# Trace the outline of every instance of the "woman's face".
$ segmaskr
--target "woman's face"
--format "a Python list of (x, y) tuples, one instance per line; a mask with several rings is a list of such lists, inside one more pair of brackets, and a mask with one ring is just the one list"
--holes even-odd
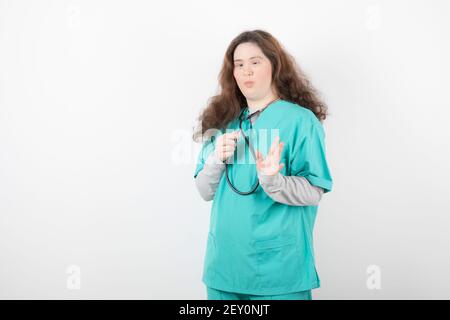
[(251, 100), (259, 100), (264, 99), (267, 95), (271, 94), (272, 76), (272, 69), (270, 61), (262, 52), (260, 48), (255, 44), (250, 42), (242, 43), (237, 46), (234, 52), (234, 69), (233, 74), (238, 86), (245, 97)]

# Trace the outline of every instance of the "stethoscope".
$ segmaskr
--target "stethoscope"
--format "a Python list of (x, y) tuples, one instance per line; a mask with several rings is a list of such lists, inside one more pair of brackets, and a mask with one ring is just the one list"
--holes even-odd
[[(249, 115), (245, 117), (244, 121), (244, 112), (246, 109), (245, 107), (241, 112), (239, 116), (239, 124), (240, 130), (244, 138), (246, 143), (250, 150), (256, 162), (257, 157), (253, 147), (251, 146), (249, 138), (246, 136), (242, 128), (242, 122), (247, 120), (249, 120), (253, 117), (262, 112), (271, 104), (278, 100), (280, 100), (280, 98), (278, 98), (270, 102), (264, 107)], [(238, 190), (232, 183), (230, 180), (228, 172), (228, 167), (229, 163), (225, 162), (225, 169), (226, 177), (228, 184), (232, 190), (238, 194), (243, 195), (249, 195), (255, 192), (259, 185), (259, 181), (258, 179), (251, 190), (246, 192)], [(252, 129), (252, 124), (250, 120), (250, 129)]]

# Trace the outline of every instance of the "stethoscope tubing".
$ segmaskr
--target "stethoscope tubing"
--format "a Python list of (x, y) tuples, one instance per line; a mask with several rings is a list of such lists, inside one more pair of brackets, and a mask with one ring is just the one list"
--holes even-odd
[[(232, 183), (230, 180), (228, 172), (228, 166), (229, 164), (225, 162), (225, 170), (227, 182), (231, 189), (238, 194), (243, 195), (249, 195), (255, 192), (256, 190), (259, 186), (259, 180), (256, 181), (256, 182), (250, 191), (241, 191), (236, 188)], [(257, 158), (254, 150), (250, 143), (249, 139), (245, 134), (242, 128), (243, 116), (242, 118), (243, 112), (239, 117), (240, 125), (239, 123), (240, 130), (244, 138), (246, 143), (250, 150), (255, 160)], [(246, 120), (248, 120), (252, 117), (261, 112), (263, 110), (259, 110), (247, 117), (246, 116)], [(252, 130), (252, 125), (250, 121), (250, 127)]]
[[(232, 183), (229, 177), (228, 168), (229, 163), (225, 162), (225, 169), (226, 179), (228, 184), (232, 190), (238, 194), (243, 195), (249, 195), (255, 192), (256, 190), (259, 186), (259, 181), (258, 179), (250, 191), (241, 191), (236, 188)], [(250, 150), (256, 162), (257, 157), (253, 147), (251, 146), (249, 138), (246, 136), (242, 128), (243, 117), (244, 111), (246, 109), (242, 109), (240, 114), (239, 117), (239, 124), (240, 130), (244, 138), (246, 143)], [(266, 106), (263, 108), (255, 112), (248, 116), (247, 116), (245, 120), (248, 120), (260, 113), (268, 107), (269, 105), (278, 100), (281, 98), (277, 98), (271, 102)], [(252, 124), (250, 120), (250, 129), (252, 129)]]

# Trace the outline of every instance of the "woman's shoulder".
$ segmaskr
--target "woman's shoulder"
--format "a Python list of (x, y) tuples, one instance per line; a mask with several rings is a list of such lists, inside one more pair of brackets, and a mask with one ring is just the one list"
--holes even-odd
[(320, 122), (317, 118), (315, 114), (309, 109), (303, 106), (293, 102), (282, 100), (283, 107), (283, 111), (287, 113), (286, 118), (295, 123), (302, 125), (306, 124), (315, 125), (320, 124)]

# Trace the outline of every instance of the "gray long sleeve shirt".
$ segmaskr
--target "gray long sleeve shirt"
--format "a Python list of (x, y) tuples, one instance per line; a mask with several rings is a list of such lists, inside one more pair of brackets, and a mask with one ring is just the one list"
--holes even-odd
[[(289, 205), (302, 206), (318, 205), (324, 191), (322, 188), (310, 184), (306, 178), (301, 176), (285, 176), (279, 172), (274, 176), (263, 175), (257, 172), (260, 185), (266, 193), (275, 201)], [(206, 160), (204, 166), (195, 179), (196, 186), (201, 196), (205, 201), (209, 201), (213, 199), (214, 195), (225, 169), (225, 164), (217, 156), (213, 151)], [(259, 116), (259, 114), (249, 119), (254, 123)]]

